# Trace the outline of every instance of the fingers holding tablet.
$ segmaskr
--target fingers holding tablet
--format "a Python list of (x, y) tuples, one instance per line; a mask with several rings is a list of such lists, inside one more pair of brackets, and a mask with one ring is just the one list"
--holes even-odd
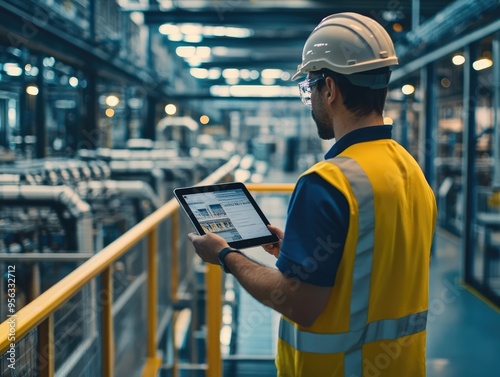
[(276, 235), (279, 239), (279, 241), (275, 243), (263, 245), (264, 250), (270, 254), (278, 258), (282, 241), (284, 234), (283, 230), (279, 228), (272, 225), (267, 225), (267, 227), (270, 231), (272, 233)]

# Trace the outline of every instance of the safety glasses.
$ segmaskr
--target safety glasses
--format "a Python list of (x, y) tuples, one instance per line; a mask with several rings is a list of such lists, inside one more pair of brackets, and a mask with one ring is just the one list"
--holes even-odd
[(321, 74), (310, 79), (303, 81), (298, 84), (302, 103), (307, 106), (307, 107), (312, 108), (311, 99), (311, 91), (312, 87), (320, 81), (324, 79), (325, 79), (325, 75)]

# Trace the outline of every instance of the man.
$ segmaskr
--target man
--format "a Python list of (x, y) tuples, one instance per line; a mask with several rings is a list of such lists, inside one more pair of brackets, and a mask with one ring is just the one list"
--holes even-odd
[(410, 377), (425, 376), (425, 332), (428, 303), (428, 277), (430, 254), (436, 216), (436, 207), (434, 195), (417, 163), (401, 146), (391, 139), (392, 126), (383, 125), (383, 111), (390, 74), (389, 67), (398, 63), (393, 44), (385, 30), (372, 19), (353, 13), (341, 13), (326, 17), (314, 30), (304, 45), (302, 62), (293, 78), (308, 73), (308, 79), (299, 84), (302, 101), (310, 108), (321, 139), (336, 138), (336, 142), (325, 156), (325, 161), (316, 164), (301, 176), (291, 198), (284, 232), (274, 227), (269, 227), (281, 240), (280, 245), (266, 245), (266, 250), (277, 257), (277, 269), (261, 266), (237, 251), (230, 249), (223, 239), (213, 234), (189, 236), (202, 259), (209, 263), (222, 263), (256, 299), (282, 313), (276, 363), (279, 376), (295, 377), (338, 376), (350, 377), (373, 376)]

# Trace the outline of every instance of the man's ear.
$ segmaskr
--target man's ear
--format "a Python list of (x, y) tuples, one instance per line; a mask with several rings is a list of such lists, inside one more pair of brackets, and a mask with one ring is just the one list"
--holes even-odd
[(326, 77), (325, 80), (325, 95), (328, 102), (329, 103), (333, 103), (338, 95), (338, 89), (334, 80), (332, 77)]

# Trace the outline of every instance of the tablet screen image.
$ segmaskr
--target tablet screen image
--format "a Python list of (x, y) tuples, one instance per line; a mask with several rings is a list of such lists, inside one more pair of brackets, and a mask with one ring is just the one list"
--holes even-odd
[(235, 183), (175, 189), (175, 194), (181, 205), (185, 210), (193, 224), (201, 235), (208, 232), (214, 233), (222, 237), (233, 247), (242, 248), (277, 242), (278, 238), (265, 227), (269, 223), (243, 183)]

